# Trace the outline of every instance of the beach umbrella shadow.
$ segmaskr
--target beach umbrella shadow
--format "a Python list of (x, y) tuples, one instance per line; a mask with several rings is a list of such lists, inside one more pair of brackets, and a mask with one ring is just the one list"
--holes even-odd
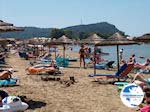
[(37, 108), (42, 108), (40, 107), (46, 106), (46, 103), (41, 101), (38, 101), (30, 100), (26, 102), (29, 106), (28, 110), (29, 109), (33, 109), (33, 110)]
[(46, 106), (46, 103), (41, 101), (30, 100), (25, 96), (17, 96), (21, 98), (21, 101), (27, 103), (29, 105), (28, 109), (32, 109), (33, 110), (37, 108), (42, 108), (40, 107)]

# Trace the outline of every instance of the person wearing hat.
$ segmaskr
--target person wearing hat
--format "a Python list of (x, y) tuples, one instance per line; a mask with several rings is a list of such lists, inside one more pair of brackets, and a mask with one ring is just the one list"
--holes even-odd
[(0, 73), (0, 80), (4, 80), (12, 78), (11, 77), (12, 71), (11, 70), (7, 70)]

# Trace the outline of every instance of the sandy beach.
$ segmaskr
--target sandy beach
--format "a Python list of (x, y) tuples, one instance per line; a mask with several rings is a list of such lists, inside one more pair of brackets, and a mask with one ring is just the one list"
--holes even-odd
[[(26, 96), (28, 100), (29, 98), (30, 100), (29, 105), (30, 105), (29, 109), (26, 110), (26, 112), (128, 112), (135, 112), (136, 110), (135, 108), (133, 109), (127, 107), (121, 102), (120, 95), (115, 85), (107, 84), (100, 84), (97, 82), (95, 82), (93, 78), (88, 77), (88, 74), (94, 73), (92, 68), (83, 69), (85, 68), (79, 68), (79, 61), (77, 62), (71, 62), (69, 68), (64, 68), (64, 73), (61, 77), (60, 75), (61, 80), (69, 80), (69, 76), (74, 76), (77, 83), (72, 84), (68, 87), (64, 84), (62, 84), (58, 81), (45, 81), (41, 80), (41, 76), (44, 76), (42, 75), (27, 75), (25, 69), (30, 66), (29, 65), (29, 60), (25, 60), (20, 58), (20, 57), (11, 54), (7, 59), (7, 63), (13, 67), (13, 69), (18, 71), (13, 74), (13, 77), (18, 77), (20, 80), (19, 86), (11, 87), (3, 87), (0, 89), (6, 91), (10, 94), (8, 95), (13, 95)], [(67, 54), (71, 56), (79, 57), (79, 54), (75, 52), (67, 51)], [(112, 71), (100, 70), (97, 72), (102, 73), (112, 73), (112, 74), (116, 71)]]

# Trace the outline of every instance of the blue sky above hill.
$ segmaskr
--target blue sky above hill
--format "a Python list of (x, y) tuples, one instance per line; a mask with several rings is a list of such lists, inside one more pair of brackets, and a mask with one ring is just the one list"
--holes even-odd
[(139, 36), (144, 34), (145, 33), (150, 33), (150, 17), (149, 13), (150, 9), (149, 4), (150, 4), (150, 0), (0, 0), (0, 19), (12, 23), (17, 26), (32, 26), (48, 28), (54, 27), (61, 28), (82, 24), (88, 24), (100, 22), (108, 22), (115, 25), (118, 29), (123, 31), (127, 34), (133, 36)]

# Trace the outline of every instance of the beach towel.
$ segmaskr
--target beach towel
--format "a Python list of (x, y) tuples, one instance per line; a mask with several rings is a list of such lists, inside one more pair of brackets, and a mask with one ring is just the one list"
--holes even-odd
[(16, 78), (12, 78), (10, 79), (4, 80), (0, 80), (0, 86), (12, 86), (17, 84), (17, 81), (20, 80)]
[(116, 82), (113, 84), (117, 86), (117, 90), (120, 91), (122, 90), (125, 85), (130, 84), (127, 82)]

